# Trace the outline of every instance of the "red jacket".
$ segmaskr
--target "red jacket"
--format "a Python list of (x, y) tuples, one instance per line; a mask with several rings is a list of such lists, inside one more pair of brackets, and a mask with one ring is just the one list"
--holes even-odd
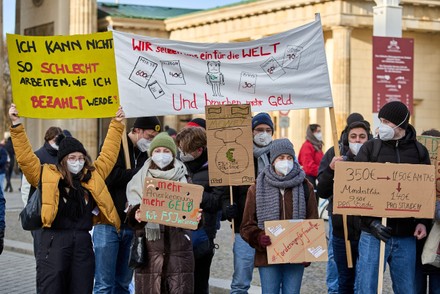
[(308, 176), (317, 177), (318, 173), (318, 169), (322, 158), (324, 154), (322, 150), (317, 151), (312, 144), (312, 143), (307, 140), (306, 140), (302, 146), (299, 153), (298, 158), (299, 163), (303, 168), (303, 169)]

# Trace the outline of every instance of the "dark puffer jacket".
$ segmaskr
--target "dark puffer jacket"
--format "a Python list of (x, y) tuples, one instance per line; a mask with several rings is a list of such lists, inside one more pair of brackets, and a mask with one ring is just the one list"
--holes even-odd
[[(363, 144), (355, 160), (359, 162), (370, 162), (374, 161), (382, 163), (388, 162), (393, 163), (422, 164), (430, 164), (430, 159), (429, 154), (425, 146), (424, 146), (416, 140), (416, 130), (409, 124), (405, 136), (401, 139), (398, 140), (382, 141), (380, 149), (376, 159), (373, 153), (375, 141), (380, 139), (371, 140)], [(422, 223), (429, 226), (429, 220), (425, 220), (412, 218), (389, 218), (386, 225), (392, 228), (392, 236), (413, 236), (417, 224)], [(373, 220), (380, 220), (379, 218), (371, 217), (362, 217), (361, 229), (367, 232), (370, 232), (370, 225)], [(418, 154), (421, 149), (423, 154)]]
[[(155, 241), (147, 241), (147, 265), (136, 269), (135, 274), (136, 293), (143, 293), (160, 294), (164, 293), (177, 294), (185, 294), (194, 292), (194, 259), (190, 231), (180, 228), (160, 225), (161, 235), (160, 239)], [(141, 205), (136, 205), (127, 212), (127, 218), (129, 225), (135, 229), (135, 236), (145, 236), (145, 222), (139, 223), (134, 218), (135, 212)]]

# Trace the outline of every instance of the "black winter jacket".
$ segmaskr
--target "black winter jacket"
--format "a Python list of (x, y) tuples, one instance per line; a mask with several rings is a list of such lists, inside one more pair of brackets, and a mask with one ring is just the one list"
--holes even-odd
[(127, 135), (129, 158), (130, 156), (131, 169), (126, 168), (124, 153), (122, 146), (121, 146), (117, 161), (112, 171), (105, 181), (114, 203), (121, 221), (121, 224), (125, 223), (126, 217), (126, 213), (124, 212), (126, 208), (127, 199), (126, 194), (126, 187), (128, 183), (132, 178), (142, 167), (144, 163), (148, 158), (147, 152), (139, 152), (141, 151), (134, 146), (131, 140)]
[(218, 214), (221, 210), (221, 201), (223, 194), (225, 194), (227, 190), (225, 186), (209, 186), (208, 162), (207, 151), (206, 147), (201, 156), (190, 162), (185, 162), (188, 172), (188, 182), (194, 184), (200, 185), (204, 187), (201, 205), (200, 205), (203, 210), (201, 223), (207, 234), (210, 239), (214, 239), (217, 231), (217, 222)]
[[(427, 149), (420, 143), (416, 139), (416, 132), (412, 125), (408, 125), (405, 137), (399, 140), (381, 141), (381, 147), (377, 156), (377, 162), (383, 163), (387, 162), (394, 163), (421, 164), (430, 164), (430, 158)], [(418, 223), (426, 224), (427, 228), (431, 220), (410, 218), (389, 218), (386, 225), (392, 228), (392, 236), (412, 236)], [(359, 162), (370, 162), (374, 161), (373, 157), (374, 141), (380, 139), (374, 139), (363, 144), (355, 160)], [(373, 217), (361, 217), (361, 229), (367, 232), (370, 232), (370, 224), (375, 220), (380, 220), (379, 218)], [(423, 154), (419, 154), (419, 150), (423, 150)], [(419, 144), (419, 148), (415, 146)]]
[[(333, 214), (333, 197), (334, 175), (334, 171), (329, 166), (335, 154), (333, 146), (325, 154), (320, 164), (318, 175), (317, 195), (321, 198), (325, 199), (329, 199), (328, 211), (331, 216), (331, 218), (333, 229), (333, 235), (340, 238), (344, 238), (344, 234), (343, 225), (342, 215), (337, 214)], [(358, 240), (360, 236), (360, 216), (352, 216), (347, 216), (348, 240)], [(346, 156), (346, 161), (354, 161), (354, 155), (344, 147), (340, 154)]]

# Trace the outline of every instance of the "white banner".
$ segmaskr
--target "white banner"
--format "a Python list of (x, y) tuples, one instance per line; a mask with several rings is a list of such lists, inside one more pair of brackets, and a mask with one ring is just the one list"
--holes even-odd
[(333, 105), (324, 45), (323, 34), (319, 14), (315, 21), (295, 29), (255, 41), (235, 43), (191, 43), (150, 37), (113, 31), (120, 102), (128, 117), (160, 115), (176, 115), (204, 113), (206, 105), (233, 104), (250, 104), (255, 112), (265, 111), (328, 107)]

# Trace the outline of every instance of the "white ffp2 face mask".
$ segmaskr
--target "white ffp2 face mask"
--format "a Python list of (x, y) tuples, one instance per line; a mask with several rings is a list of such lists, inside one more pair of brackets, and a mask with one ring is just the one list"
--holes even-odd
[(152, 160), (160, 169), (162, 169), (169, 165), (173, 160), (173, 157), (171, 153), (153, 153)]
[(363, 143), (353, 143), (349, 142), (349, 148), (354, 155), (357, 155), (361, 147), (362, 147)]
[(378, 128), (379, 138), (380, 139), (383, 141), (388, 141), (393, 139), (395, 134), (395, 133), (394, 129), (398, 127), (393, 128), (385, 124), (381, 123)]
[(58, 150), (59, 150), (59, 146), (58, 145), (54, 143), (50, 143), (50, 145), (53, 149)]
[(320, 132), (315, 133), (313, 134), (315, 138), (319, 141), (322, 141), (322, 133)]
[(272, 136), (269, 133), (265, 132), (260, 132), (255, 135), (253, 140), (255, 144), (256, 144), (259, 146), (266, 146), (270, 144), (272, 140)]
[(67, 167), (70, 173), (71, 172), (73, 174), (77, 174), (82, 170), (84, 166), (84, 162), (79, 162), (79, 160), (78, 160), (73, 163), (69, 163), (71, 162), (67, 161)]
[(140, 138), (137, 142), (136, 144), (138, 149), (142, 152), (147, 152), (150, 146), (151, 143), (152, 142), (144, 138)]
[(292, 170), (293, 166), (293, 160), (280, 160), (275, 163), (275, 170), (280, 173), (284, 175), (284, 176), (288, 174)]

